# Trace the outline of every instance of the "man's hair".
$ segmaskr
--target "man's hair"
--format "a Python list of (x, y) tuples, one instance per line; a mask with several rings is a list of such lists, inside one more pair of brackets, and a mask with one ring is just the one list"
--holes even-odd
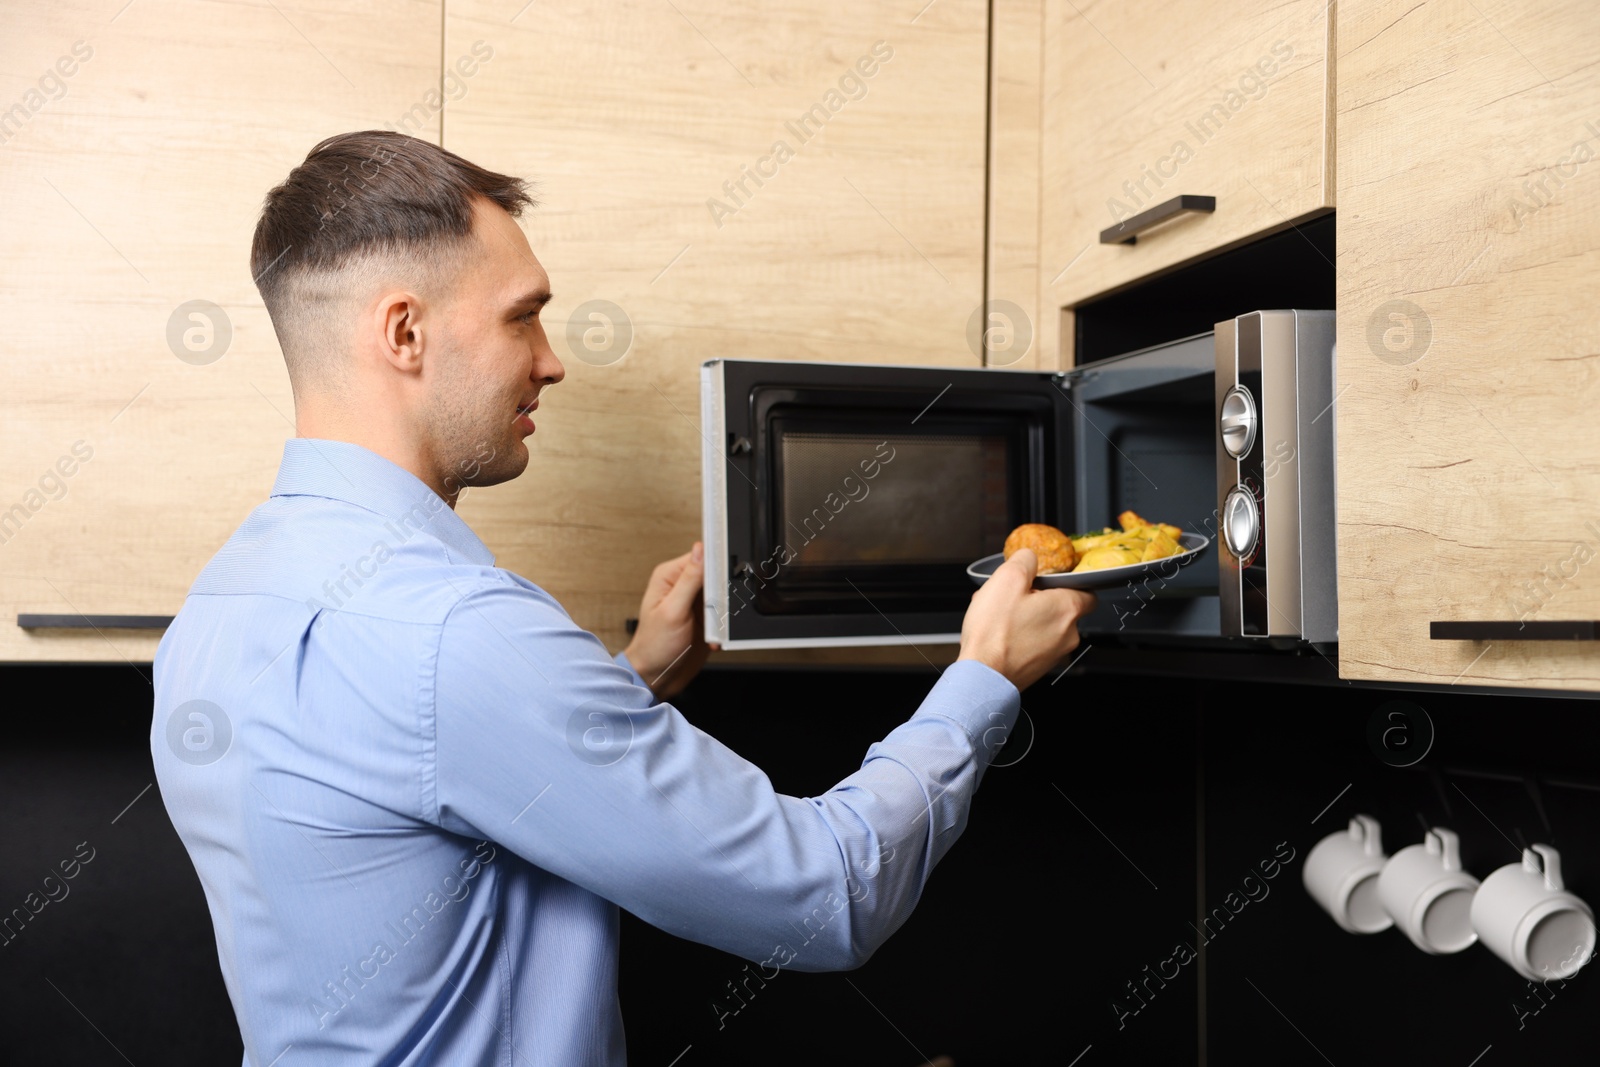
[(437, 289), (447, 287), (463, 263), (471, 233), (474, 201), (481, 197), (514, 216), (537, 204), (522, 179), (489, 171), (427, 141), (396, 132), (371, 130), (338, 135), (319, 142), (285, 180), (267, 194), (251, 247), (251, 272), (272, 320), (297, 391), (306, 372), (320, 375), (334, 368), (311, 366), (318, 346), (338, 324), (328, 312), (342, 309), (365, 287), (394, 276)]

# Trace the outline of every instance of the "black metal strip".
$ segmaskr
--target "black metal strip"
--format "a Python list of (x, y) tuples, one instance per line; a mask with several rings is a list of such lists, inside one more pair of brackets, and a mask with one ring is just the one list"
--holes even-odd
[(1430, 638), (1435, 640), (1600, 640), (1600, 622), (1592, 620), (1559, 620), (1513, 621), (1430, 621)]
[(97, 615), (75, 614), (38, 614), (18, 613), (17, 624), (22, 629), (116, 629), (159, 630), (167, 628), (174, 621), (174, 616), (154, 615), (123, 615), (109, 614)]
[(1101, 231), (1099, 238), (1101, 244), (1136, 244), (1138, 233), (1186, 212), (1210, 213), (1215, 211), (1216, 197), (1185, 194), (1173, 198)]

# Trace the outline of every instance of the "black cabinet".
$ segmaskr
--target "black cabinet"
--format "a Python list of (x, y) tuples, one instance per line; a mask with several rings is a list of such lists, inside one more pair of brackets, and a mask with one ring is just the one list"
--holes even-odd
[[(1309, 848), (1359, 811), (1380, 819), (1388, 852), (1421, 840), (1425, 825), (1445, 825), (1460, 834), (1464, 865), (1481, 879), (1534, 841), (1559, 847), (1569, 889), (1600, 904), (1600, 708), (1591, 700), (1393, 691), (1338, 683), (1261, 682), (1249, 663), (1207, 679), (1162, 676), (1176, 653), (1091, 650), (1073, 674), (1025, 693), (1026, 716), (980, 788), (965, 834), (935, 871), (915, 914), (864, 967), (852, 972), (752, 979), (742, 960), (664, 934), (625, 915), (620, 992), (633, 1064), (846, 1064), (911, 1066), (945, 1055), (959, 1066), (1062, 1064), (1305, 1064), (1523, 1063), (1583, 1055), (1600, 1001), (1600, 978), (1586, 970), (1568, 982), (1535, 990), (1480, 945), (1453, 956), (1425, 956), (1394, 929), (1366, 937), (1344, 933), (1304, 893), (1300, 871)], [(7, 909), (55, 894), (0, 950), (0, 1063), (237, 1063), (241, 1048), (199, 883), (153, 789), (147, 748), (149, 691), (139, 668), (7, 668), (8, 681), (52, 693), (49, 712), (15, 716), (0, 755), (1, 898)], [(679, 701), (687, 717), (766, 769), (780, 791), (816, 795), (857, 768), (867, 747), (910, 713), (934, 680), (934, 671), (708, 670)], [(1423, 759), (1371, 739), (1398, 699), (1425, 713), (1434, 735)], [(44, 876), (77, 858), (77, 875), (45, 885)]]

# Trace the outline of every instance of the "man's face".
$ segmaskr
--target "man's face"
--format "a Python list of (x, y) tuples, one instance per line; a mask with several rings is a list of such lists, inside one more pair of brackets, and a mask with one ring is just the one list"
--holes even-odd
[(426, 414), (435, 457), (450, 492), (467, 485), (492, 485), (515, 478), (525, 470), (530, 458), (524, 439), (535, 431), (531, 415), (545, 386), (561, 381), (565, 371), (552, 349), (538, 315), (550, 297), (549, 280), (516, 222), (504, 210), (480, 198), (474, 205), (473, 248), (450, 296), (443, 303), (443, 349), (425, 372), (431, 379), (430, 408)]

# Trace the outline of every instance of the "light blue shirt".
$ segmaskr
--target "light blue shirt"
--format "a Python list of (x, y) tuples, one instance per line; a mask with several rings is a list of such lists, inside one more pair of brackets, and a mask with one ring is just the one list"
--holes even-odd
[[(972, 793), (1019, 711), (1017, 689), (990, 668), (967, 660), (948, 667), (916, 713), (868, 749), (860, 769), (817, 798), (779, 795), (761, 770), (691, 724), (537, 585), (503, 569), (460, 517), (415, 476), (364, 448), (340, 441), (289, 439), (274, 489), (204, 569), (156, 652), (152, 752), (163, 801), (199, 873), (214, 926), (222, 972), (241, 1028), (247, 1065), (623, 1065), (626, 1054), (617, 994), (619, 906), (666, 931), (752, 960), (751, 973), (850, 969), (863, 963), (910, 915), (934, 866), (964, 829)], [(827, 730), (830, 718), (851, 713), (845, 689), (804, 723), (773, 723), (773, 729)]]

